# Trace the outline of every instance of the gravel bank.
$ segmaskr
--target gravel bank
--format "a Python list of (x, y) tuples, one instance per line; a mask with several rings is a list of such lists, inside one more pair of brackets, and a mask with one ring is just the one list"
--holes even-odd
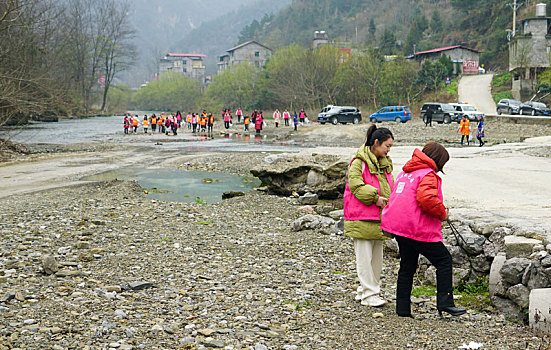
[[(274, 349), (456, 349), (463, 344), (473, 341), (484, 344), (484, 349), (538, 349), (543, 341), (528, 332), (526, 328), (509, 322), (489, 311), (440, 320), (436, 313), (434, 300), (422, 300), (414, 309), (417, 320), (402, 319), (394, 315), (392, 302), (380, 309), (366, 308), (353, 300), (353, 292), (356, 287), (353, 248), (350, 240), (341, 236), (325, 235), (310, 231), (290, 232), (291, 221), (303, 215), (294, 199), (270, 196), (254, 191), (245, 196), (210, 205), (159, 202), (145, 197), (142, 190), (134, 182), (113, 182), (67, 187), (34, 194), (9, 197), (0, 203), (0, 228), (3, 238), (0, 247), (0, 295), (4, 301), (0, 303), (0, 348), (39, 349), (173, 349), (177, 348)], [(387, 298), (392, 299), (398, 260), (387, 255), (383, 289)], [(57, 264), (45, 263), (54, 275), (44, 275), (43, 260), (46, 255), (54, 256)]]

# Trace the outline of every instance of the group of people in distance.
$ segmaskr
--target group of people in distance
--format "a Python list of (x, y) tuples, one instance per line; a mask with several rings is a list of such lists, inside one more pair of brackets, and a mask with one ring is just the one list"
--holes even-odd
[(393, 237), (399, 246), (400, 260), (396, 292), (396, 313), (403, 317), (413, 317), (410, 300), (414, 275), (418, 265), (419, 254), (423, 255), (436, 267), (437, 287), (437, 310), (441, 318), (443, 312), (456, 316), (464, 314), (466, 310), (455, 306), (453, 297), (452, 276), (452, 257), (443, 243), (441, 223), (448, 220), (448, 209), (443, 205), (442, 180), (436, 173), (441, 172), (449, 159), (449, 155), (445, 147), (435, 142), (428, 142), (421, 150), (415, 149), (412, 157), (404, 166), (396, 179), (392, 176), (393, 164), (388, 154), (394, 142), (394, 136), (390, 130), (372, 125), (367, 132), (365, 144), (360, 147), (349, 165), (348, 178), (344, 195), (344, 234), (354, 239), (357, 272), (360, 283), (357, 289), (355, 299), (367, 306), (380, 307), (388, 302), (381, 296), (380, 278), (383, 264), (383, 241)]
[[(143, 127), (143, 132), (147, 134), (149, 129), (153, 133), (157, 132), (161, 133), (177, 135), (178, 130), (184, 123), (193, 133), (200, 132), (208, 132), (210, 135), (213, 131), (215, 119), (212, 113), (208, 113), (204, 110), (200, 113), (189, 113), (184, 117), (179, 110), (175, 113), (161, 113), (158, 117), (155, 113), (150, 116), (146, 115), (141, 118), (137, 115), (125, 114), (123, 124), (125, 134), (133, 133), (137, 133), (139, 127)], [(243, 113), (242, 109), (238, 108), (235, 114), (237, 118), (237, 124), (242, 123), (244, 127), (244, 131), (248, 133), (250, 124), (253, 123), (256, 134), (260, 134), (266, 122), (262, 111), (254, 110), (250, 116)], [(294, 110), (292, 117), (286, 108), (283, 113), (276, 109), (273, 114), (276, 129), (283, 118), (284, 126), (290, 126), (291, 117), (295, 131), (299, 125), (309, 122), (304, 108), (298, 114)], [(230, 129), (234, 123), (232, 113), (229, 108), (222, 109), (222, 119), (226, 130)]]

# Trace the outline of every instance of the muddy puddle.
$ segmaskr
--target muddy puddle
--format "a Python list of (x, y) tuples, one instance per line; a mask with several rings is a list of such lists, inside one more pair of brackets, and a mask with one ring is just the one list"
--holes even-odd
[(105, 172), (90, 176), (80, 179), (86, 181), (107, 181), (116, 179), (123, 180), (136, 180), (146, 192), (148, 197), (169, 201), (188, 202), (211, 203), (216, 203), (221, 201), (223, 192), (228, 191), (237, 191), (246, 192), (259, 186), (261, 181), (253, 177), (242, 177), (219, 172), (187, 171), (161, 168), (157, 169), (149, 169), (126, 168)]

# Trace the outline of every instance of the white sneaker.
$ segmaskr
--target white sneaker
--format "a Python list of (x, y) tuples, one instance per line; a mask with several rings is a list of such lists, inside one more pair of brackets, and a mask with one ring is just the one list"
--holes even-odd
[(362, 300), (361, 303), (362, 305), (375, 307), (379, 307), (384, 305), (388, 302), (377, 295), (373, 295)]

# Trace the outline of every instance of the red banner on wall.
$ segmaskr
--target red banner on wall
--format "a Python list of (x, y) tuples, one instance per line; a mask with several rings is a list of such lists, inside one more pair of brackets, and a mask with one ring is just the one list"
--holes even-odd
[(479, 65), (477, 60), (467, 60), (463, 61), (463, 73), (466, 74), (478, 74), (478, 69)]

